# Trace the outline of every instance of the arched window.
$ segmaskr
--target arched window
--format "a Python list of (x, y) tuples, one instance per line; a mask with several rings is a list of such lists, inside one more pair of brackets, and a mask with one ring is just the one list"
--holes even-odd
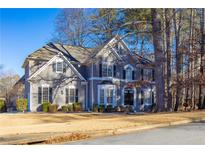
[(128, 80), (132, 80), (132, 68), (131, 67), (127, 67), (126, 70), (126, 79)]
[(130, 65), (126, 65), (124, 68), (124, 76), (123, 74), (124, 78), (124, 79), (129, 80), (134, 80), (134, 74), (133, 67)]

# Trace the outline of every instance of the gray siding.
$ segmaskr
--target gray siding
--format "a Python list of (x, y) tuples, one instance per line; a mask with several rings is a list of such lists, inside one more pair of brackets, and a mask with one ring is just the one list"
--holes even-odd
[(41, 104), (38, 104), (38, 87), (45, 86), (45, 85), (53, 88), (53, 103), (55, 103), (59, 105), (59, 107), (66, 104), (66, 94), (65, 89), (70, 87), (74, 87), (78, 89), (78, 101), (82, 103), (84, 107), (85, 101), (85, 86), (83, 85), (81, 85), (81, 81), (77, 75), (72, 71), (70, 67), (66, 64), (66, 72), (62, 73), (57, 73), (53, 71), (53, 64), (52, 62), (49, 66), (44, 69), (44, 70), (31, 80), (30, 84), (31, 88), (31, 111), (36, 111), (40, 110), (40, 108)]

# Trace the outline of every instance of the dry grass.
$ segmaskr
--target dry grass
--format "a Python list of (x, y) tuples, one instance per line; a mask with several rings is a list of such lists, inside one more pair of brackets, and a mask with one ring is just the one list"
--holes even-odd
[(162, 113), (158, 114), (154, 113), (152, 114), (138, 115), (116, 114), (99, 114), (83, 113), (69, 114), (59, 113), (57, 114), (39, 113), (11, 114), (0, 114), (0, 136), (30, 133), (43, 133), (47, 132), (60, 133), (80, 133), (84, 134), (96, 131), (104, 131), (117, 129), (121, 128), (136, 127), (140, 127), (145, 125), (160, 124), (170, 122), (175, 122), (185, 120), (189, 120), (201, 117), (205, 117), (205, 110), (201, 111), (190, 112), (176, 113)]
[(67, 135), (52, 137), (41, 143), (46, 144), (52, 144), (64, 142), (69, 141), (73, 141), (85, 139), (89, 138), (90, 136), (86, 134), (78, 133), (72, 133), (71, 135)]

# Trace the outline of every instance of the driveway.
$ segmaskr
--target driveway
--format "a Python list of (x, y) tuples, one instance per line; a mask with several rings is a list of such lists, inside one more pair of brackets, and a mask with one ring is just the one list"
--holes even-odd
[(170, 145), (177, 144), (175, 145), (189, 144), (200, 144), (205, 145), (205, 122), (200, 122), (196, 123), (190, 123), (185, 125), (175, 126), (163, 128), (154, 129), (141, 132), (132, 133), (123, 135), (104, 137), (96, 139), (82, 141), (66, 143), (69, 144), (80, 144), (101, 145), (111, 145), (109, 144), (118, 145), (154, 145), (161, 144)]

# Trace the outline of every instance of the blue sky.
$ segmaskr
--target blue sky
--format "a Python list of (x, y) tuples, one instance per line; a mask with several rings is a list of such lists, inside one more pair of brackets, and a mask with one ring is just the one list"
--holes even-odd
[(27, 55), (31, 53), (44, 45), (52, 39), (52, 35), (55, 29), (54, 26), (55, 18), (59, 11), (59, 9), (0, 9), (0, 65), (4, 64), (3, 65), (4, 71), (7, 70), (12, 71), (20, 75), (23, 75), (24, 71), (21, 67), (23, 62)]

